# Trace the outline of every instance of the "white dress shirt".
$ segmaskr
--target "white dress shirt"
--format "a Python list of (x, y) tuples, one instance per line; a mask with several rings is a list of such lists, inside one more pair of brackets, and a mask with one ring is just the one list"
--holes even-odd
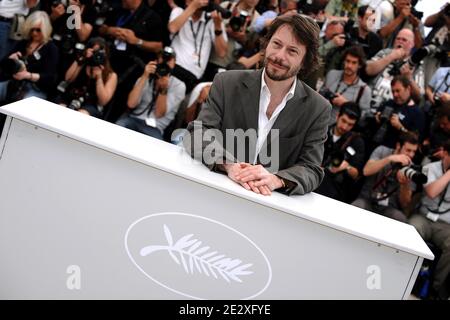
[(255, 157), (252, 164), (255, 164), (257, 160), (258, 155), (261, 149), (266, 138), (278, 116), (285, 107), (287, 102), (294, 96), (297, 81), (296, 77), (291, 87), (279, 105), (275, 109), (270, 119), (268, 118), (266, 114), (271, 98), (271, 94), (267, 85), (264, 79), (265, 69), (262, 73), (261, 85), (259, 105), (258, 132), (258, 136), (256, 146), (256, 150)]

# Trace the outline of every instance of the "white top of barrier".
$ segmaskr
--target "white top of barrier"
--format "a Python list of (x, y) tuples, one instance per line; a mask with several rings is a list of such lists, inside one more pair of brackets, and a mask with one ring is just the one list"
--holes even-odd
[(259, 195), (245, 189), (233, 182), (224, 175), (211, 172), (203, 165), (193, 160), (179, 147), (86, 115), (38, 98), (29, 98), (0, 108), (0, 112), (23, 121), (116, 154), (222, 191), (326, 226), (337, 230), (428, 259), (433, 259), (434, 256), (413, 226), (393, 220), (371, 212), (313, 193), (301, 196), (293, 196), (289, 197), (275, 192), (270, 196)]

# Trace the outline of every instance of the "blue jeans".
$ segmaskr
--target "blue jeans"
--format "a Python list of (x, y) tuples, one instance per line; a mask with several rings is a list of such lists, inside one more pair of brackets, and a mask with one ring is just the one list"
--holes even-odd
[(116, 124), (123, 127), (142, 133), (148, 135), (157, 139), (163, 140), (163, 137), (159, 129), (152, 127), (147, 125), (144, 120), (133, 117), (128, 116), (130, 115), (124, 114), (126, 115), (123, 115), (117, 120)]
[(0, 21), (0, 60), (1, 60), (7, 56), (11, 51), (14, 47), (17, 41), (9, 39), (9, 36), (11, 28), (11, 24), (10, 22)]

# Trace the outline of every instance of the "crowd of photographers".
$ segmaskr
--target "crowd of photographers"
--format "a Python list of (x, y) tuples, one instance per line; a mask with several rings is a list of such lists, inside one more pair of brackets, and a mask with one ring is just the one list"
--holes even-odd
[[(328, 99), (333, 109), (323, 163), (326, 174), (323, 182), (316, 192), (392, 218), (414, 225), (425, 240), (434, 243), (441, 251), (432, 288), (435, 297), (448, 297), (445, 282), (450, 269), (450, 194), (448, 190), (450, 159), (450, 38), (450, 5), (444, 5), (441, 10), (426, 18), (414, 8), (416, 0), (241, 0), (231, 1), (209, 0), (0, 0), (0, 105), (36, 96), (171, 143), (171, 132), (196, 118), (207, 96), (214, 76), (219, 72), (232, 69), (256, 69), (261, 67), (264, 54), (261, 41), (269, 25), (278, 15), (305, 14), (312, 16), (322, 29), (320, 42), (321, 68), (304, 81)], [(425, 37), (424, 26), (433, 28)]]

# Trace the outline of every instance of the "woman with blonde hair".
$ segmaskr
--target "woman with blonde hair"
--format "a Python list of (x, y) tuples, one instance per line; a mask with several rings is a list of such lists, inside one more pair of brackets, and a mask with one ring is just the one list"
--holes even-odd
[(0, 67), (0, 101), (12, 102), (32, 96), (46, 99), (50, 89), (55, 87), (57, 66), (59, 56), (57, 48), (51, 39), (52, 28), (48, 14), (43, 11), (36, 11), (26, 18), (23, 29), (24, 40), (20, 41), (8, 58), (2, 61)]

